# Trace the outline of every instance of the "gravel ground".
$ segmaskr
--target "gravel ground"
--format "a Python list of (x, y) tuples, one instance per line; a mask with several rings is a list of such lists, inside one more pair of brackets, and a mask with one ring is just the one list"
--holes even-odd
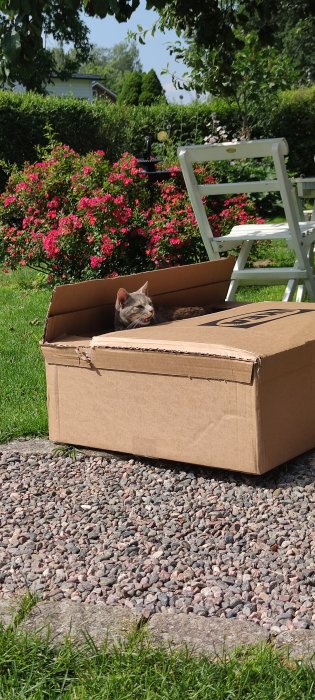
[(0, 596), (5, 597), (29, 588), (38, 592), (41, 599), (83, 601), (125, 605), (145, 614), (167, 610), (254, 621), (274, 633), (293, 628), (315, 629), (315, 453), (309, 453), (261, 478), (213, 470), (204, 470), (162, 462), (81, 455), (73, 462), (70, 458), (44, 455), (0, 452), (1, 505), (0, 510)]

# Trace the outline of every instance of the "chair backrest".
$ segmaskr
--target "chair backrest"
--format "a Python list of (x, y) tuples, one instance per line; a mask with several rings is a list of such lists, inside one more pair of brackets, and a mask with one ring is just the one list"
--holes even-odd
[[(284, 157), (289, 151), (288, 144), (284, 138), (248, 141), (203, 145), (180, 146), (177, 151), (184, 179), (194, 212), (201, 232), (207, 233), (210, 249), (213, 235), (202, 199), (205, 196), (213, 195), (279, 191), (281, 196), (286, 218), (291, 231), (299, 236), (300, 230), (294, 197), (291, 184), (287, 174)], [(194, 165), (214, 161), (232, 161), (240, 159), (253, 159), (272, 156), (276, 177), (273, 179), (243, 182), (231, 182), (216, 184), (209, 183), (205, 184), (198, 184), (194, 170)]]

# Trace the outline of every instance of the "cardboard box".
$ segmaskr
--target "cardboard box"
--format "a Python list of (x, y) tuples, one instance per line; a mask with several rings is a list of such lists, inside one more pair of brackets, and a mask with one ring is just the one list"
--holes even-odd
[(315, 304), (264, 303), (233, 307), (204, 316), (128, 331), (104, 332), (112, 323), (114, 301), (119, 287), (124, 286), (130, 291), (137, 289), (148, 279), (151, 294), (156, 305), (182, 305), (207, 304), (222, 308), (234, 262), (229, 259), (113, 279), (100, 280), (59, 287), (55, 290), (49, 311), (42, 348), (46, 363), (50, 439), (55, 441), (252, 473), (260, 474), (315, 446), (314, 404), (315, 400)]

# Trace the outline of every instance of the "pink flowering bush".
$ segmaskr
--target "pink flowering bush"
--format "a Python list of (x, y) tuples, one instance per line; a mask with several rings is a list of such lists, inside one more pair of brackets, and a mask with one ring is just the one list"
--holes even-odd
[[(149, 226), (148, 244), (146, 251), (150, 259), (156, 267), (185, 264), (206, 260), (207, 256), (199, 230), (187, 193), (178, 183), (172, 182), (165, 182), (160, 185), (160, 199), (152, 208), (148, 222)], [(212, 232), (215, 237), (228, 234), (234, 225), (248, 223), (263, 223), (263, 219), (256, 216), (254, 203), (242, 194), (228, 199), (209, 198), (205, 199), (207, 215)], [(214, 182), (214, 177), (205, 175), (203, 168), (199, 167), (196, 171), (197, 176), (202, 174), (203, 182)]]
[(220, 235), (225, 235), (229, 233), (233, 226), (251, 223), (262, 224), (264, 223), (264, 219), (256, 215), (255, 203), (244, 194), (233, 196), (225, 200), (223, 208), (220, 212), (219, 218), (220, 220)]
[(160, 198), (152, 207), (148, 221), (148, 240), (146, 250), (149, 259), (153, 262), (155, 267), (164, 267), (172, 265), (195, 262), (205, 258), (205, 251), (193, 211), (185, 191), (172, 181), (167, 181), (160, 184)]
[[(26, 165), (22, 171), (12, 174), (5, 191), (0, 197), (0, 260), (6, 268), (14, 269), (23, 264), (47, 273), (49, 282), (56, 283), (136, 272), (144, 269), (189, 263), (206, 259), (206, 255), (191, 206), (177, 167), (172, 168), (172, 177), (169, 181), (149, 186), (145, 175), (132, 155), (125, 153), (118, 162), (111, 165), (100, 150), (81, 157), (68, 146), (54, 146), (49, 156), (33, 165)], [(235, 223), (247, 223), (257, 221), (253, 203), (243, 195), (224, 201), (208, 201), (207, 207), (210, 223), (215, 236), (228, 232)]]

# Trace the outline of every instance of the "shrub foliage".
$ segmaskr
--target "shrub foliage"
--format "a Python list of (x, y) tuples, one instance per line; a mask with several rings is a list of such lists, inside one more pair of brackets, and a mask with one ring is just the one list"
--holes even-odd
[[(49, 125), (59, 141), (67, 144), (81, 154), (97, 149), (103, 149), (111, 162), (115, 161), (126, 151), (137, 155), (143, 151), (145, 136), (151, 133), (155, 139), (159, 131), (166, 131), (174, 147), (180, 143), (201, 143), (208, 134), (213, 112), (216, 112), (220, 124), (225, 125), (229, 137), (238, 134), (241, 126), (237, 110), (233, 105), (217, 99), (207, 104), (194, 103), (188, 106), (162, 103), (150, 106), (139, 106), (117, 105), (101, 100), (90, 103), (72, 98), (41, 97), (30, 93), (23, 95), (0, 90), (0, 158), (9, 165), (17, 164), (20, 168), (25, 161), (33, 163), (38, 159), (37, 146), (47, 144), (46, 130)], [(267, 104), (252, 137), (284, 136), (288, 141), (290, 149), (288, 167), (297, 174), (314, 175), (314, 170), (315, 90), (315, 86), (294, 91), (289, 91), (282, 94), (275, 109), (270, 111)], [(8, 175), (0, 165), (0, 190), (4, 188)]]
[[(126, 153), (112, 166), (100, 150), (81, 156), (68, 146), (56, 145), (44, 159), (26, 167), (10, 177), (6, 190), (0, 197), (0, 260), (8, 270), (27, 265), (48, 274), (50, 283), (64, 282), (136, 272), (141, 270), (200, 261), (207, 258), (192, 210), (177, 167), (171, 169), (172, 179), (149, 187), (146, 174), (140, 169), (136, 157)], [(242, 196), (207, 201), (208, 216), (215, 236), (223, 234), (234, 224), (258, 221), (253, 202)], [(207, 179), (214, 180), (210, 174)], [(200, 174), (205, 175), (201, 167)]]

